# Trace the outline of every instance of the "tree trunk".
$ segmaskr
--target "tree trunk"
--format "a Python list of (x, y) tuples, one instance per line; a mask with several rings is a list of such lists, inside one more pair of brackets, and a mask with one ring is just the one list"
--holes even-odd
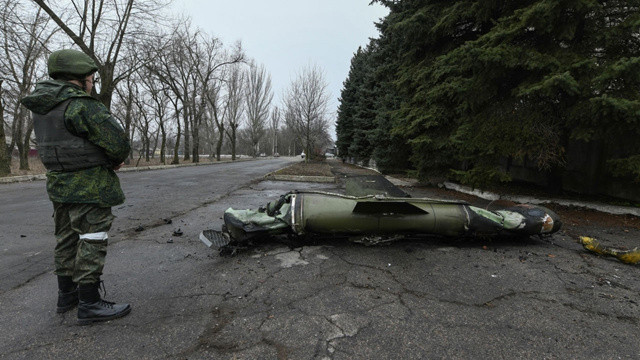
[(174, 150), (173, 159), (171, 163), (172, 164), (179, 164), (179, 153), (178, 155), (180, 145), (181, 127), (179, 113), (178, 108), (178, 104), (179, 103), (175, 102), (173, 103), (176, 115), (177, 130), (176, 141), (174, 146)]
[(166, 154), (166, 140), (167, 142), (166, 135), (166, 131), (165, 131), (163, 123), (161, 121), (160, 125), (161, 133), (161, 140), (160, 157), (160, 161), (162, 164), (166, 164), (165, 156)]
[(224, 136), (224, 127), (223, 125), (218, 127), (219, 130), (219, 134), (218, 139), (216, 145), (216, 160), (219, 161), (221, 160), (221, 150), (223, 142)]
[(175, 145), (174, 148), (174, 152), (173, 159), (171, 163), (172, 164), (179, 164), (179, 158), (180, 138), (180, 128), (178, 128), (178, 132)]
[(305, 163), (308, 163), (311, 156), (310, 149), (310, 131), (307, 127), (306, 141), (305, 148), (306, 150)]
[(155, 151), (157, 150), (159, 139), (160, 141), (160, 130), (159, 127), (156, 131), (154, 140), (153, 145), (153, 147), (151, 151), (151, 159), (155, 159)]
[(231, 141), (232, 157), (232, 161), (235, 161), (236, 159), (236, 148), (237, 142), (236, 127), (232, 127), (231, 134)]
[(165, 156), (166, 156), (165, 152), (166, 142), (166, 135), (164, 134), (162, 134), (161, 146), (160, 153), (160, 160), (161, 164), (166, 164)]
[(132, 127), (131, 132), (131, 136), (129, 139), (130, 145), (131, 150), (128, 158), (126, 159), (125, 160), (125, 164), (129, 165), (133, 159), (133, 144), (134, 146), (133, 141), (135, 133), (135, 127)]
[[(129, 95), (127, 98), (125, 106), (126, 110), (125, 111), (125, 120), (124, 118), (125, 126), (125, 133), (129, 136), (131, 148), (133, 149), (132, 145), (133, 139), (133, 135), (131, 123), (132, 123), (132, 117), (131, 115), (133, 103), (133, 93), (129, 91)], [(125, 159), (125, 164), (129, 165), (133, 157), (133, 151), (131, 151), (130, 156)]]
[(28, 150), (25, 151), (24, 143), (20, 142), (17, 142), (16, 145), (17, 145), (19, 160), (19, 169), (22, 170), (29, 170), (28, 157)]
[(194, 163), (198, 163), (199, 161), (199, 128), (195, 123), (192, 130), (193, 145), (192, 150), (193, 151), (192, 156), (192, 162)]
[(275, 132), (274, 130), (274, 136), (272, 146), (272, 152), (271, 154), (272, 156), (275, 155), (276, 151), (277, 133), (276, 130)]
[(19, 132), (15, 135), (17, 135), (16, 144), (18, 149), (19, 157), (19, 170), (29, 170), (28, 155), (30, 148), (29, 143), (29, 139), (31, 131), (28, 129), (24, 129), (25, 123), (25, 117), (27, 116), (24, 111), (20, 111), (18, 117), (20, 118), (19, 125)]
[(232, 161), (235, 161), (236, 159), (236, 145), (235, 130), (233, 131), (234, 135), (233, 139), (231, 140), (232, 156)]
[(150, 155), (149, 157), (150, 150), (151, 140), (147, 133), (148, 133), (148, 128), (146, 132), (145, 130), (145, 137), (144, 135), (145, 142), (144, 146), (145, 156), (145, 160), (147, 163), (150, 162)]
[(191, 145), (190, 138), (190, 127), (189, 129), (190, 121), (190, 115), (188, 110), (186, 104), (185, 105), (184, 126), (184, 156), (183, 160), (188, 161), (186, 160), (190, 160)]
[(0, 177), (9, 175), (11, 172), (10, 166), (11, 158), (8, 152), (8, 148), (6, 144), (6, 139), (4, 127), (4, 106), (2, 90), (2, 82), (4, 81), (0, 78)]
[(95, 94), (96, 90), (94, 87), (93, 92), (96, 98), (101, 102), (109, 109), (111, 104), (112, 99), (116, 84), (113, 81), (114, 75), (114, 71), (115, 63), (106, 63), (99, 71), (100, 78), (102, 82), (101, 90), (100, 94)]
[(25, 148), (24, 161), (26, 165), (26, 169), (29, 169), (29, 163), (28, 161), (29, 155), (31, 148), (31, 135), (33, 131), (33, 121), (31, 115), (32, 114), (29, 114), (27, 120), (27, 128), (24, 136), (24, 140), (23, 147)]

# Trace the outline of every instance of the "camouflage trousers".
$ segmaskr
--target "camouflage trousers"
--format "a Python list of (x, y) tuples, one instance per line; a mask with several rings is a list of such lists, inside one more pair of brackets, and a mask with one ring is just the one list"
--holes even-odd
[(103, 270), (107, 248), (108, 232), (115, 217), (112, 213), (110, 207), (103, 208), (92, 204), (58, 203), (53, 202), (54, 210), (55, 234), (57, 244), (55, 248), (55, 274), (61, 276), (71, 276), (74, 282), (80, 284), (88, 284), (98, 282)]

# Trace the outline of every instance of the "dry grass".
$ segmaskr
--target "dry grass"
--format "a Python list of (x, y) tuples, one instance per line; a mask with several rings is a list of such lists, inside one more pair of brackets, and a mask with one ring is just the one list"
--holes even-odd
[(311, 176), (334, 176), (334, 174), (332, 173), (330, 165), (325, 162), (312, 161), (310, 162), (300, 162), (280, 170), (279, 170), (273, 174), (280, 175), (288, 175)]
[(45, 174), (46, 170), (39, 158), (29, 158), (28, 161), (29, 166), (29, 170), (20, 170), (19, 167), (20, 163), (19, 162), (19, 158), (13, 156), (10, 168), (12, 173), (8, 176), (32, 175)]
[[(11, 164), (11, 173), (7, 176), (36, 175), (46, 173), (46, 169), (38, 157), (28, 159), (29, 165), (29, 170), (19, 170), (19, 159), (13, 156)], [(122, 167), (141, 167), (148, 166), (163, 165), (158, 157), (156, 157), (147, 162), (143, 158), (138, 162), (137, 157), (129, 162), (131, 163)], [(202, 156), (200, 158), (200, 163), (209, 163), (216, 162), (215, 158), (211, 158)], [(180, 156), (180, 164), (188, 164), (193, 162), (191, 160), (185, 161)], [(173, 159), (172, 157), (167, 157), (165, 162), (168, 166)], [(230, 157), (225, 159), (223, 156), (222, 161), (230, 161)]]
[(377, 171), (370, 169), (365, 168), (355, 165), (343, 162), (339, 159), (330, 159), (326, 161), (330, 164), (330, 165), (334, 173), (339, 174), (345, 174), (368, 175), (380, 175)]
[[(160, 157), (151, 158), (148, 162), (143, 159), (138, 160), (138, 158), (131, 159), (129, 164), (126, 164), (122, 167), (140, 167), (149, 166), (166, 165), (170, 165), (173, 160), (172, 155), (171, 157), (167, 156), (164, 164), (160, 162)], [(201, 155), (198, 162), (203, 164), (216, 162), (215, 157), (207, 157)], [(181, 155), (179, 158), (179, 164), (188, 164), (192, 163), (192, 159), (185, 161)], [(221, 161), (231, 160), (229, 156), (229, 158), (222, 157)]]

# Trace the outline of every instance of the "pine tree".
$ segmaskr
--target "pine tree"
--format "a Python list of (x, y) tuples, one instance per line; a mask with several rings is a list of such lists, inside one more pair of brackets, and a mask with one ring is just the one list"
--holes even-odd
[(381, 167), (399, 165), (403, 146), (410, 145), (410, 160), (420, 176), (452, 176), (464, 182), (476, 185), (493, 180), (506, 180), (510, 178), (504, 163), (515, 161), (531, 163), (548, 176), (550, 185), (560, 190), (562, 175), (568, 165), (567, 149), (580, 141), (600, 150), (602, 168), (593, 177), (619, 176), (640, 181), (640, 92), (640, 1), (548, 0), (482, 1), (376, 0), (390, 9), (389, 15), (379, 23), (380, 37), (355, 55), (349, 77), (345, 83), (338, 136), (342, 148), (353, 157), (372, 156)]
[(355, 128), (354, 119), (357, 109), (357, 102), (359, 98), (359, 90), (362, 85), (364, 76), (362, 67), (363, 65), (364, 52), (362, 48), (358, 48), (351, 61), (350, 70), (347, 78), (343, 83), (338, 110), (336, 126), (337, 139), (336, 143), (339, 156), (343, 158), (352, 157), (353, 155), (349, 153), (349, 146), (353, 141)]
[[(551, 187), (561, 189), (561, 173), (566, 164), (565, 152), (570, 141), (602, 141), (609, 150), (619, 154), (611, 146), (629, 134), (638, 135), (638, 96), (640, 68), (634, 54), (638, 54), (638, 1), (597, 2), (589, 0), (559, 1), (555, 0), (523, 1), (516, 9), (504, 9), (491, 29), (476, 40), (467, 42), (437, 59), (434, 65), (437, 82), (456, 88), (455, 104), (460, 113), (461, 124), (454, 134), (459, 149), (458, 158), (472, 166), (457, 173), (464, 182), (479, 183), (488, 179), (506, 177), (497, 166), (501, 158), (532, 159), (540, 170), (548, 172)], [(619, 169), (623, 169), (625, 160), (621, 158)], [(427, 95), (438, 95), (434, 89)]]
[(372, 50), (369, 45), (360, 55), (357, 59), (357, 71), (355, 78), (357, 86), (357, 94), (355, 98), (353, 118), (353, 136), (349, 145), (348, 150), (349, 155), (359, 162), (364, 164), (368, 164), (372, 154), (374, 146), (372, 136), (375, 129), (376, 106), (377, 102), (375, 91), (375, 83), (373, 77), (373, 66), (371, 56)]

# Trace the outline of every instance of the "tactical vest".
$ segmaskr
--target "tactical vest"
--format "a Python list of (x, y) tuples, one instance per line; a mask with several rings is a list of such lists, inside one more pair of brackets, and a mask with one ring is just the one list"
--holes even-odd
[(64, 115), (71, 98), (61, 103), (44, 115), (33, 113), (33, 117), (35, 136), (39, 155), (46, 169), (52, 171), (73, 171), (98, 166), (111, 164), (104, 151), (104, 150), (90, 142), (86, 139), (75, 135), (70, 132), (65, 125)]

